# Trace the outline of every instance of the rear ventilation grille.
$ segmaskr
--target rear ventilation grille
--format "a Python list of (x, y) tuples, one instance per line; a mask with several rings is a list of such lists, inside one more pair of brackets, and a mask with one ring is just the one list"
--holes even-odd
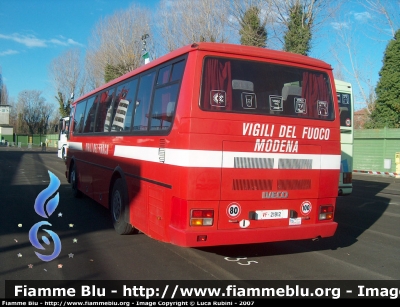
[(304, 190), (311, 189), (311, 180), (307, 179), (300, 179), (298, 180), (294, 179), (292, 180), (278, 180), (277, 183), (277, 189), (280, 190)]
[(273, 180), (265, 180), (245, 179), (234, 179), (233, 182), (233, 190), (271, 190), (272, 188), (272, 184)]
[(234, 168), (242, 168), (263, 169), (272, 169), (274, 164), (274, 159), (272, 158), (260, 158), (240, 157), (235, 157), (234, 160)]
[(279, 159), (278, 164), (278, 168), (281, 169), (312, 169), (312, 159)]

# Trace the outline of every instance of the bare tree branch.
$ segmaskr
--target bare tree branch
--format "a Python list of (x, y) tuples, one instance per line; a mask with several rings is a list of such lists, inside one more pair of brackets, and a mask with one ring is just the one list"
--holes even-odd
[(176, 0), (174, 1), (162, 0), (158, 11), (160, 32), (164, 41), (162, 47), (168, 52), (189, 44), (200, 41), (217, 42), (228, 42), (228, 18), (229, 0), (204, 0), (200, 1), (186, 0)]
[(88, 81), (90, 86), (94, 88), (104, 84), (104, 75), (107, 64), (117, 66), (124, 67), (126, 72), (133, 70), (143, 64), (142, 53), (142, 43), (141, 38), (145, 33), (150, 35), (149, 41), (152, 39), (150, 24), (150, 18), (151, 14), (148, 10), (143, 9), (136, 5), (132, 5), (129, 9), (118, 11), (112, 15), (102, 19), (96, 24), (89, 42), (89, 47), (86, 56), (86, 68), (88, 75)]
[(400, 0), (383, 0), (385, 1), (377, 0), (363, 0), (358, 2), (365, 7), (367, 11), (372, 13), (383, 18), (380, 22), (376, 22), (371, 24), (377, 30), (381, 33), (384, 29), (383, 24), (387, 24), (390, 30), (392, 40), (395, 36), (395, 33), (398, 28), (400, 28), (400, 13), (399, 15), (400, 7)]
[[(340, 22), (336, 23), (335, 22), (337, 39), (336, 47), (332, 50), (332, 54), (336, 59), (339, 64), (340, 69), (344, 71), (354, 81), (360, 97), (362, 98), (361, 107), (366, 109), (369, 114), (371, 113), (376, 97), (374, 87), (370, 78), (371, 72), (366, 71), (364, 67), (372, 67), (373, 65), (366, 65), (365, 60), (362, 64), (358, 63), (358, 58), (359, 60), (356, 36), (349, 22)], [(345, 54), (347, 54), (348, 61), (350, 65), (344, 64)], [(363, 69), (359, 68), (363, 66)]]
[(18, 97), (17, 108), (19, 116), (27, 125), (29, 129), (30, 134), (40, 133), (45, 133), (48, 126), (50, 116), (53, 114), (54, 107), (46, 102), (46, 100), (41, 96), (42, 92), (35, 90), (27, 90), (19, 93)]
[(87, 85), (85, 73), (82, 67), (81, 58), (79, 49), (69, 49), (58, 57), (52, 60), (49, 66), (49, 72), (55, 91), (55, 95), (53, 96), (58, 96), (58, 93), (61, 93), (64, 101), (67, 102), (69, 99), (72, 92), (76, 98), (84, 94)]

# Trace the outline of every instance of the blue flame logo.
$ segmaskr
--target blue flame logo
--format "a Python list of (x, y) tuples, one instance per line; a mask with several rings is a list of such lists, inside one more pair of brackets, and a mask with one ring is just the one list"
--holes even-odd
[[(49, 218), (50, 216), (55, 210), (58, 205), (59, 199), (59, 195), (58, 191), (54, 197), (50, 198), (57, 190), (60, 185), (60, 181), (52, 172), (48, 171), (50, 178), (50, 182), (48, 187), (41, 192), (40, 192), (35, 201), (34, 208), (36, 213), (44, 218)], [(43, 261), (50, 261), (56, 258), (60, 254), (61, 250), (61, 242), (57, 234), (53, 231), (46, 229), (42, 229), (49, 234), (54, 243), (54, 252), (50, 255), (45, 255), (35, 252), (39, 259)], [(32, 245), (38, 249), (45, 250), (45, 249), (39, 241), (37, 237), (38, 232), (40, 227), (43, 225), (53, 226), (49, 222), (45, 221), (42, 221), (37, 223), (32, 226), (29, 232), (29, 239)], [(49, 240), (46, 236), (42, 236), (42, 241), (47, 245), (51, 244)], [(46, 199), (50, 199), (47, 202), (46, 206)]]

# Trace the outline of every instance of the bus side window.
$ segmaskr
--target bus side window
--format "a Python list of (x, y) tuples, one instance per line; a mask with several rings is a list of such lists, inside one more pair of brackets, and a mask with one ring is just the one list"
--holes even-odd
[(110, 89), (101, 93), (100, 97), (99, 105), (97, 111), (95, 128), (95, 132), (101, 132), (108, 131), (108, 127), (106, 130), (105, 126), (108, 110), (111, 105), (114, 93), (114, 89)]
[[(88, 99), (85, 113), (84, 122), (83, 133), (87, 133), (95, 131), (94, 130), (94, 124), (96, 111), (98, 96), (93, 96)], [(95, 101), (96, 99), (96, 103), (94, 103)]]
[(110, 122), (112, 122), (111, 132), (125, 131), (129, 131), (132, 119), (133, 114), (135, 109), (135, 103), (134, 103), (137, 90), (138, 79), (136, 78), (130, 80), (122, 85), (118, 86), (116, 93), (116, 97), (114, 102), (113, 111), (110, 111)]
[(178, 62), (173, 65), (173, 68), (172, 73), (170, 78), (170, 82), (176, 81), (182, 79), (182, 77), (185, 65), (185, 61), (183, 60), (179, 62)]
[(140, 77), (140, 82), (137, 99), (136, 100), (137, 102), (134, 114), (133, 127), (133, 131), (147, 131), (148, 128), (149, 116), (150, 99), (153, 88), (155, 76), (155, 72), (151, 72), (150, 74), (144, 75)]
[(113, 108), (115, 104), (117, 104), (115, 95), (115, 91), (114, 94), (112, 96), (110, 104), (107, 108), (106, 119), (105, 117), (104, 128), (104, 132), (110, 132), (111, 130), (111, 125), (113, 118)]
[(171, 69), (171, 65), (169, 65), (160, 69), (157, 81), (157, 85), (161, 85), (169, 82), (169, 80)]
[(74, 121), (74, 128), (73, 130), (74, 134), (79, 133), (81, 133), (83, 128), (84, 118), (85, 111), (87, 99), (86, 101), (79, 102), (75, 108)]
[(185, 62), (183, 60), (161, 68), (158, 73), (157, 82), (152, 105), (151, 108), (150, 130), (167, 130), (171, 127), (173, 118), (174, 117), (177, 98), (178, 95), (179, 83), (182, 77)]
[(177, 98), (178, 84), (174, 84), (172, 85), (163, 87), (156, 90), (155, 93), (152, 111), (151, 119), (150, 130), (165, 130), (169, 128), (172, 124), (172, 120), (175, 110), (175, 102)]

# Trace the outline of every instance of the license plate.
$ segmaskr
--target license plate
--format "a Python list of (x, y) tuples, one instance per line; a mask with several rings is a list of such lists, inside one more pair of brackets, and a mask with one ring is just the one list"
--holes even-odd
[(301, 225), (302, 219), (300, 218), (290, 218), (289, 220), (289, 224), (290, 226), (295, 225)]
[(255, 211), (256, 215), (255, 219), (257, 220), (276, 219), (281, 219), (288, 218), (288, 211), (287, 209), (283, 209), (281, 210), (257, 210)]

